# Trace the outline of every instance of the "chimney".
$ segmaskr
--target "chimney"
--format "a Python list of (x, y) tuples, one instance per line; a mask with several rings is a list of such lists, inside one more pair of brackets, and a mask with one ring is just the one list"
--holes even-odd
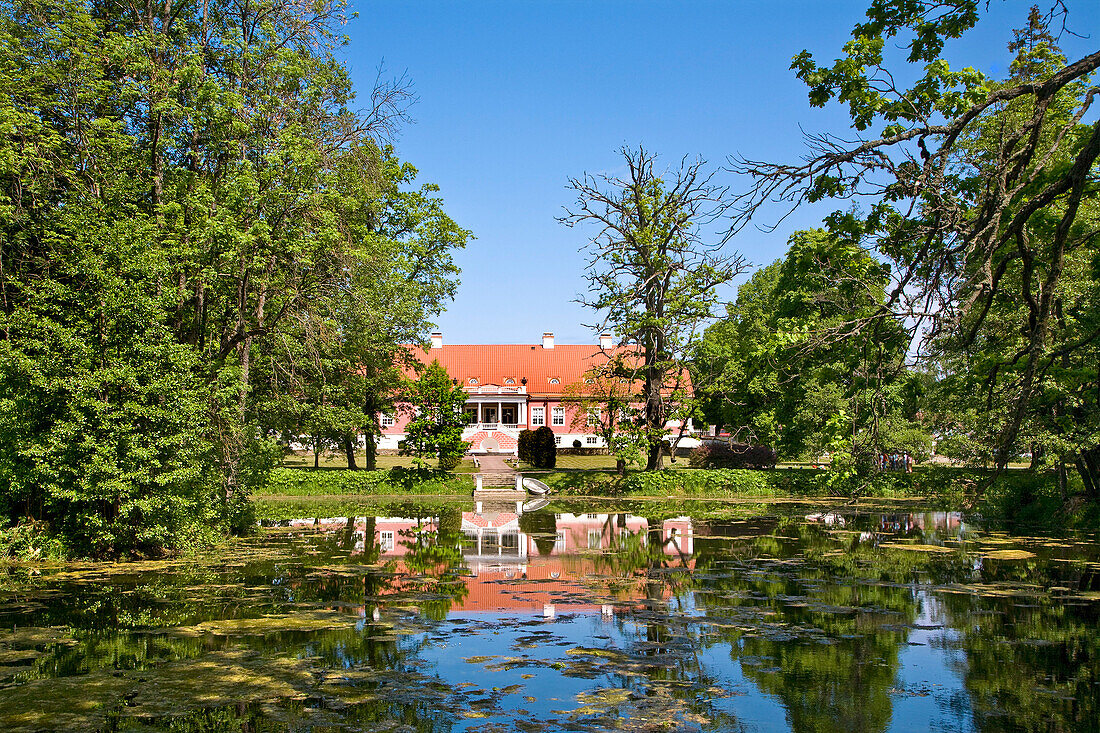
[(599, 341), (601, 350), (608, 350), (613, 348), (613, 343), (612, 334), (609, 332), (604, 332), (600, 334)]
[(543, 337), (543, 349), (554, 349), (554, 336), (553, 332), (544, 332)]
[(443, 348), (443, 338), (441, 332), (432, 332), (431, 335), (431, 348), (434, 349)]

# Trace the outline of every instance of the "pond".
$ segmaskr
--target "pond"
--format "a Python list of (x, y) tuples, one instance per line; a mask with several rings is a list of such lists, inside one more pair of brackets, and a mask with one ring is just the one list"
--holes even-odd
[(296, 731), (814, 730), (819, 731), (996, 730), (1097, 730), (1100, 726), (1100, 546), (1094, 537), (1013, 536), (958, 513), (919, 511), (909, 507), (739, 506), (718, 503), (558, 502), (533, 513), (514, 505), (376, 504), (354, 517), (302, 519), (272, 527), (217, 553), (171, 562), (66, 565), (29, 576), (26, 568), (12, 568), (0, 581), (0, 730), (65, 730)]

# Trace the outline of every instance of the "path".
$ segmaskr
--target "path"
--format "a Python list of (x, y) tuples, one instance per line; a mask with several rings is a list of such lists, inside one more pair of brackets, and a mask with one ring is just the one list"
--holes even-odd
[(480, 466), (479, 470), (485, 486), (514, 487), (516, 472), (505, 461), (504, 456), (487, 454), (481, 455), (476, 458)]

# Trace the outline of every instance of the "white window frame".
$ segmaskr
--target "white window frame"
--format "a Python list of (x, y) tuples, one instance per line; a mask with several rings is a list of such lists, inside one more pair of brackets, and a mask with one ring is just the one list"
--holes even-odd
[(590, 445), (590, 446), (598, 444), (598, 440), (597, 436), (591, 435), (586, 436), (586, 445)]
[(380, 422), (383, 428), (387, 427), (391, 427), (395, 424), (395, 420), (393, 416), (388, 414), (382, 413)]
[(551, 411), (551, 424), (554, 426), (564, 426), (565, 422), (565, 411), (564, 407), (553, 407)]
[(388, 530), (379, 531), (379, 541), (380, 551), (383, 553), (392, 552), (395, 548), (395, 532)]
[(545, 406), (531, 406), (531, 425), (540, 426), (545, 425)]
[(560, 446), (562, 441), (562, 436), (558, 435), (556, 436), (555, 437), (555, 444), (556, 446)]

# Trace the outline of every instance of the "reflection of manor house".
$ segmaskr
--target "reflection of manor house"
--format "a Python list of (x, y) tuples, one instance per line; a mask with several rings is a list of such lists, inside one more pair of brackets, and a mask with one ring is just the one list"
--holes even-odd
[[(574, 409), (562, 401), (568, 386), (583, 383), (586, 373), (605, 364), (622, 350), (613, 346), (611, 334), (601, 334), (599, 345), (556, 345), (553, 333), (544, 333), (541, 344), (497, 345), (443, 345), (442, 333), (434, 333), (430, 350), (414, 352), (414, 356), (425, 364), (436, 361), (467, 391), (466, 412), (469, 424), (462, 438), (471, 443), (470, 452), (515, 454), (520, 430), (549, 426), (559, 447), (572, 447), (577, 440), (585, 448), (604, 448), (604, 441), (594, 430), (585, 433), (583, 427), (574, 427)], [(396, 449), (405, 436), (404, 427), (408, 420), (407, 415), (382, 415), (382, 433), (379, 449)], [(669, 430), (679, 429), (679, 423), (668, 423)]]
[[(463, 559), (471, 577), (465, 578), (469, 592), (451, 608), (457, 612), (519, 611), (546, 612), (546, 608), (575, 611), (601, 610), (587, 599), (591, 597), (585, 579), (606, 571), (595, 553), (612, 550), (633, 535), (642, 544), (658, 543), (670, 566), (693, 567), (695, 529), (690, 517), (670, 518), (651, 528), (647, 519), (628, 514), (557, 514), (552, 548), (546, 542), (541, 553), (534, 537), (520, 530), (517, 512), (462, 513)], [(373, 517), (373, 538), (366, 538), (367, 517), (355, 517), (351, 528), (354, 552), (363, 552), (371, 540), (381, 553), (380, 560), (396, 560), (400, 566), (414, 544), (416, 532), (435, 533), (436, 518)], [(347, 519), (308, 520), (302, 523), (332, 533), (348, 532)]]

